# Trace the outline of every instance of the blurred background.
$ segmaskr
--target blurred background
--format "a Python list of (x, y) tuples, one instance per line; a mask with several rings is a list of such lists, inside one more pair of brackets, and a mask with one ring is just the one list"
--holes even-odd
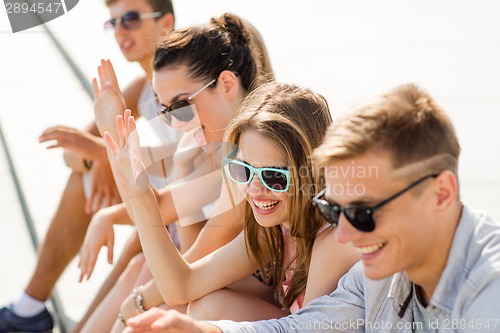
[[(334, 120), (360, 100), (402, 83), (414, 82), (429, 90), (438, 102), (451, 114), (463, 149), (460, 165), (461, 193), (466, 204), (490, 211), (496, 218), (500, 218), (500, 22), (500, 2), (493, 0), (407, 0), (355, 0), (347, 1), (320, 0), (300, 1), (292, 0), (254, 1), (232, 0), (174, 0), (177, 28), (207, 22), (210, 17), (228, 11), (242, 16), (254, 24), (263, 35), (278, 80), (311, 88), (327, 97)], [(0, 302), (3, 306), (19, 295), (30, 276), (36, 258), (26, 226), (26, 211), (31, 215), (38, 236), (42, 238), (58, 202), (69, 171), (64, 165), (61, 151), (47, 149), (36, 140), (46, 127), (58, 124), (82, 128), (93, 118), (92, 101), (50, 36), (54, 37), (83, 74), (82, 80), (90, 82), (102, 57), (112, 59), (122, 87), (140, 73), (140, 68), (125, 61), (111, 33), (105, 33), (102, 23), (110, 16), (102, 0), (81, 0), (73, 10), (42, 27), (12, 34), (4, 6), (0, 6), (0, 124), (8, 154), (0, 150)], [(78, 273), (76, 260), (66, 272), (57, 289), (65, 316), (71, 321), (78, 321), (109, 269), (103, 251), (92, 279), (82, 284), (77, 283)], [(118, 249), (129, 230), (119, 230)], [(19, 200), (18, 189), (22, 190), (26, 205)], [(13, 181), (13, 169), (19, 183)]]

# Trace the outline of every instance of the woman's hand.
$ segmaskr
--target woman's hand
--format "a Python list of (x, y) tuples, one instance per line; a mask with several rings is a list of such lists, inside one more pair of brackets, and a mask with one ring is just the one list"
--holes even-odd
[(116, 183), (120, 190), (124, 200), (129, 199), (139, 198), (151, 191), (148, 174), (142, 160), (138, 132), (137, 134), (135, 119), (131, 115), (131, 111), (127, 109), (123, 116), (120, 115), (116, 117), (116, 127), (118, 135), (118, 143), (113, 139), (108, 131), (104, 133), (104, 137), (107, 147), (110, 152), (110, 163), (112, 167)]
[(99, 80), (99, 84), (95, 77), (92, 81), (94, 100), (94, 108), (96, 124), (101, 135), (106, 131), (110, 132), (113, 138), (117, 140), (115, 129), (115, 122), (116, 116), (121, 115), (126, 108), (126, 104), (123, 96), (119, 88), (117, 78), (110, 60), (101, 60), (101, 64), (98, 68)]
[(221, 330), (212, 325), (196, 321), (187, 315), (181, 314), (174, 310), (170, 310), (166, 311), (158, 308), (153, 308), (126, 321), (127, 326), (123, 333), (140, 333), (153, 332), (166, 333), (170, 332), (205, 333), (210, 333), (221, 332)]
[(100, 249), (105, 245), (108, 249), (108, 263), (112, 265), (113, 259), (114, 235), (113, 225), (115, 221), (115, 215), (120, 206), (111, 206), (102, 209), (97, 212), (92, 219), (87, 230), (84, 241), (80, 250), (79, 258), (80, 257), (78, 266), (81, 272), (79, 279), (79, 283), (85, 278), (89, 280), (93, 272)]

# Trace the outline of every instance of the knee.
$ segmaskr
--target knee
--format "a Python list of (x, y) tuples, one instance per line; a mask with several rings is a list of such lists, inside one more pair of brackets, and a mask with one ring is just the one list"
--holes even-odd
[(228, 305), (224, 300), (225, 299), (224, 295), (226, 291), (224, 288), (206, 295), (199, 299), (189, 303), (187, 310), (187, 314), (193, 318), (197, 320), (218, 320), (223, 319), (223, 311), (224, 307)]

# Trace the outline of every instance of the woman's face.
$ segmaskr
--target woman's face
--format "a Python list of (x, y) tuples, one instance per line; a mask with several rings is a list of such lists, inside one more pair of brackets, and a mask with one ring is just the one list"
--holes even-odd
[[(227, 100), (223, 85), (219, 82), (215, 82), (213, 86), (208, 87), (195, 96), (189, 103), (194, 106), (195, 117), (188, 122), (183, 122), (173, 117), (172, 126), (187, 132), (193, 133), (197, 139), (206, 139), (207, 143), (222, 141), (222, 137), (226, 128), (234, 113), (231, 103)], [(207, 82), (189, 78), (186, 66), (181, 65), (176, 67), (159, 70), (154, 72), (153, 77), (153, 86), (156, 93), (161, 104), (166, 107), (177, 101), (184, 100), (204, 86)]]
[[(252, 180), (247, 185), (239, 185), (252, 209), (257, 222), (264, 227), (269, 227), (284, 223), (288, 228), (290, 196), (287, 192), (277, 192), (269, 189), (263, 185), (258, 175), (256, 173)], [(236, 159), (243, 161), (256, 168), (265, 167), (288, 167), (287, 159), (284, 152), (276, 143), (260, 134), (254, 130), (247, 130), (241, 134), (239, 145), (239, 150)]]

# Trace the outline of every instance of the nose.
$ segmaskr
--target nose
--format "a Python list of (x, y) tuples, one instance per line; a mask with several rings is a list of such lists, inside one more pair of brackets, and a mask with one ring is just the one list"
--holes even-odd
[(254, 196), (258, 196), (263, 193), (264, 193), (268, 190), (267, 189), (262, 183), (259, 178), (257, 174), (254, 174), (252, 180), (247, 185), (247, 190), (246, 190), (248, 194)]
[(116, 22), (114, 27), (115, 37), (116, 38), (125, 34), (127, 31), (123, 26), (121, 22), (120, 23)]
[(362, 232), (353, 227), (351, 223), (350, 223), (342, 212), (339, 217), (338, 223), (335, 234), (336, 239), (341, 243), (345, 243), (352, 242), (362, 236)]

